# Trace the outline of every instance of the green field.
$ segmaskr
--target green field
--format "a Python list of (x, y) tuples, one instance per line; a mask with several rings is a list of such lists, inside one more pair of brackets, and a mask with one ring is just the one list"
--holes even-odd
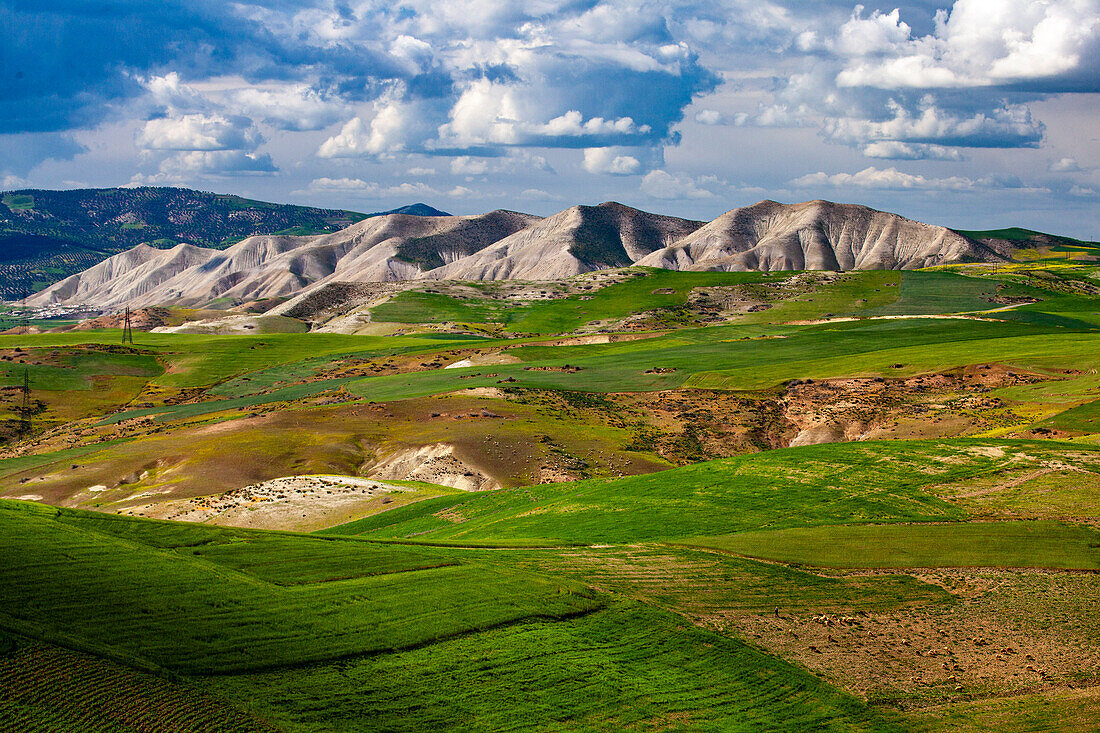
[[(145, 380), (148, 406), (142, 406), (128, 387), (112, 397), (120, 408), (107, 423), (155, 414), (161, 422), (299, 399), (341, 387), (357, 398), (378, 401), (400, 400), (506, 383), (518, 388), (611, 392), (696, 388), (731, 390), (771, 389), (791, 379), (867, 376), (900, 377), (999, 361), (1023, 369), (1096, 371), (1100, 322), (1095, 298), (1051, 289), (1053, 281), (1018, 283), (944, 272), (846, 273), (816, 288), (790, 290), (784, 283), (798, 279), (793, 275), (765, 277), (759, 273), (703, 273), (629, 270), (626, 281), (562, 299), (515, 304), (486, 297), (463, 299), (441, 294), (406, 292), (381, 307), (405, 308), (405, 320), (494, 320), (519, 333), (566, 333), (592, 320), (611, 320), (642, 309), (680, 307), (693, 288), (721, 284), (780, 293), (773, 309), (748, 314), (728, 325), (683, 328), (642, 340), (572, 346), (552, 346), (458, 334), (414, 334), (399, 336), (273, 333), (244, 336), (139, 334), (138, 351), (131, 355), (111, 354), (112, 363), (94, 363), (85, 350), (117, 341), (115, 331), (0, 336), (0, 347), (31, 346), (36, 354), (70, 352), (56, 363), (31, 368), (32, 388), (68, 394), (100, 378), (114, 379), (161, 370)], [(337, 365), (421, 353), (426, 359), (457, 360), (445, 353), (469, 347), (500, 350), (521, 363), (448, 370), (439, 368), (377, 376), (317, 377)], [(191, 388), (207, 390), (204, 400), (162, 408), (162, 397)], [(898, 316), (947, 314), (994, 309), (984, 321), (952, 318), (902, 318)], [(992, 296), (1035, 297), (1039, 302), (1005, 309), (989, 300)], [(0, 379), (13, 386), (22, 375), (18, 362), (1, 362)], [(862, 320), (804, 325), (783, 324), (854, 314)], [(143, 360), (142, 372), (127, 371), (124, 359)], [(106, 397), (88, 404), (85, 415), (103, 409)], [(1087, 418), (1074, 422), (1074, 429), (1093, 432)], [(553, 370), (566, 364), (579, 368), (569, 373)], [(65, 413), (71, 419), (79, 405)]]
[[(1006, 361), (1022, 368), (1071, 367), (1090, 370), (1099, 367), (1100, 337), (1095, 331), (1012, 323), (940, 319), (845, 322), (801, 327), (717, 326), (635, 341), (585, 346), (521, 346), (507, 351), (523, 363), (459, 369), (440, 369), (336, 381), (301, 381), (334, 360), (439, 351), (474, 345), (484, 348), (501, 347), (507, 342), (438, 336), (376, 337), (277, 334), (263, 337), (150, 335), (148, 347), (172, 368), (151, 383), (162, 389), (176, 389), (215, 385), (210, 394), (231, 399), (163, 408), (140, 408), (119, 413), (114, 420), (153, 414), (183, 417), (298, 398), (345, 384), (354, 395), (374, 400), (406, 399), (479, 386), (493, 386), (508, 378), (518, 387), (608, 392), (668, 389), (684, 386), (712, 389), (763, 389), (790, 379), (866, 375), (902, 376), (928, 371), (940, 371), (986, 361)], [(55, 337), (39, 337), (44, 347), (83, 343), (72, 336), (60, 334)], [(581, 367), (579, 372), (531, 371), (524, 367), (554, 367), (566, 364)], [(655, 366), (669, 371), (650, 374)], [(231, 378), (248, 374), (247, 380)]]
[[(178, 684), (201, 687), (209, 695), (236, 703), (285, 730), (422, 730), (425, 726), (449, 730), (616, 730), (628, 725), (653, 730), (680, 723), (696, 730), (830, 728), (840, 730), (891, 730), (897, 727), (859, 702), (797, 668), (739, 642), (682, 623), (677, 616), (645, 605), (596, 594), (574, 581), (531, 570), (532, 550), (519, 551), (517, 564), (505, 552), (393, 545), (133, 520), (3, 501), (0, 507), (4, 543), (0, 575), (6, 594), (0, 627), (23, 636), (107, 657), (125, 665), (169, 674)], [(162, 697), (162, 714), (183, 715), (186, 697), (131, 676), (125, 683)], [(50, 711), (0, 695), (0, 720), (50, 717)], [(513, 695), (512, 704), (500, 705), (501, 695)]]
[[(913, 576), (824, 576), (806, 567), (1044, 567), (1091, 570), (1100, 565), (1097, 530), (1064, 522), (966, 522), (966, 511), (933, 493), (937, 487), (993, 480), (1056, 460), (1094, 471), (1100, 451), (1052, 442), (958, 440), (813, 446), (700, 464), (652, 475), (440, 497), (402, 507), (312, 536), (135, 519), (8, 501), (0, 502), (0, 581), (6, 592), (0, 628), (20, 641), (0, 655), (0, 680), (18, 673), (33, 683), (24, 695), (0, 697), (0, 719), (64, 726), (103, 717), (104, 698), (88, 689), (90, 675), (99, 673), (132, 693), (127, 722), (177, 718), (199, 729), (216, 719), (232, 730), (559, 730), (909, 730), (985, 719), (986, 710), (956, 706), (920, 716), (872, 705), (710, 621), (716, 618), (771, 619), (771, 606), (784, 609), (783, 620), (818, 613), (877, 615), (950, 613), (960, 602), (951, 591)], [(72, 686), (55, 690), (46, 671), (64, 663), (80, 671)], [(1013, 722), (1037, 716), (1038, 703), (996, 713)], [(56, 711), (40, 704), (51, 693), (67, 701)]]
[(812, 566), (886, 568), (919, 567), (1029, 567), (1092, 570), (1100, 568), (1100, 532), (1090, 528), (1047, 521), (1034, 522), (986, 522), (962, 524), (882, 525), (800, 528), (691, 539), (689, 545), (718, 549), (751, 557)]
[[(563, 623), (540, 622), (513, 626), (437, 644), (429, 648), (355, 661), (345, 665), (217, 680), (208, 688), (238, 700), (264, 690), (256, 709), (287, 730), (316, 731), (338, 730), (597, 731), (644, 730), (748, 731), (757, 730), (795, 731), (814, 730), (887, 731), (903, 729), (855, 699), (842, 694), (798, 668), (783, 663), (744, 644), (680, 623), (676, 616), (637, 604), (617, 603), (603, 611)], [(363, 700), (372, 700), (368, 715), (364, 715)]]
[[(7, 599), (0, 621), (8, 629), (103, 655), (145, 669), (197, 674), (223, 673), (323, 661), (414, 646), (468, 631), (531, 617), (561, 617), (593, 609), (598, 603), (581, 593), (522, 574), (424, 558), (385, 559), (380, 567), (370, 568), (373, 547), (365, 546), (359, 555), (330, 558), (328, 575), (314, 564), (297, 573), (290, 558), (284, 567), (251, 575), (237, 569), (288, 556), (281, 542), (267, 547), (258, 536), (251, 560), (231, 552), (209, 558), (192, 544), (213, 541), (165, 524), (169, 537), (159, 536), (154, 544), (143, 542), (125, 524), (141, 520), (110, 519), (122, 532), (94, 516), (88, 527), (78, 515), (6, 501), (2, 506), (5, 539), (2, 574)], [(360, 573), (389, 569), (386, 573), (338, 580), (351, 565)], [(239, 541), (231, 531), (218, 534), (220, 541)], [(301, 582), (318, 576), (327, 582)]]
[(708, 273), (669, 271), (646, 268), (631, 268), (626, 281), (595, 289), (589, 294), (577, 294), (558, 299), (514, 305), (507, 302), (488, 298), (476, 299), (462, 299), (438, 293), (404, 292), (372, 310), (372, 320), (381, 322), (434, 323), (447, 321), (503, 323), (509, 331), (520, 333), (568, 333), (591, 321), (623, 317), (643, 310), (663, 308), (683, 304), (695, 287), (757, 283), (767, 279), (767, 275), (759, 273)]
[[(957, 520), (965, 517), (963, 509), (937, 496), (931, 488), (950, 482), (961, 482), (1037, 464), (1050, 451), (1076, 450), (1048, 443), (1004, 442), (963, 441), (856, 443), (802, 447), (703, 463), (644, 476), (517, 488), (490, 493), (440, 497), (328, 530), (379, 538), (410, 538), (455, 541), (489, 540), (502, 537), (593, 543), (620, 543), (679, 540), (714, 534), (838, 524)], [(461, 522), (439, 516), (444, 511)]]

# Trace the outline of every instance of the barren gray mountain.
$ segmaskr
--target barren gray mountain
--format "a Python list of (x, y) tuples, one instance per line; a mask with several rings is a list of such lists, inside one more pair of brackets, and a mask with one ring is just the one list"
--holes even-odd
[(932, 265), (1003, 259), (992, 249), (943, 227), (925, 224), (863, 206), (819, 201), (788, 205), (767, 201), (729, 211), (681, 240), (640, 260), (639, 265), (682, 270), (832, 270), (915, 269)]
[(540, 220), (536, 216), (507, 211), (495, 211), (484, 215), (431, 217), (394, 214), (367, 219), (333, 234), (317, 236), (253, 236), (223, 251), (181, 245), (169, 250), (157, 250), (142, 244), (53, 285), (26, 300), (31, 306), (52, 304), (81, 305), (105, 309), (126, 305), (137, 307), (167, 303), (194, 306), (220, 297), (244, 301), (293, 295), (310, 286), (334, 281), (375, 282), (415, 279), (424, 272), (468, 256)]
[(568, 277), (589, 271), (629, 266), (653, 252), (669, 245), (703, 226), (703, 222), (693, 221), (648, 213), (612, 201), (596, 206), (575, 206), (547, 218), (490, 246), (471, 256), (435, 270), (425, 276), (433, 279), (484, 280), (520, 279), (545, 280)]
[(365, 220), (336, 233), (318, 236), (256, 236), (221, 251), (181, 245), (167, 251), (138, 246), (58, 283), (28, 299), (30, 305), (60, 304), (105, 309), (165, 304), (200, 305), (221, 297), (241, 301), (290, 296), (336, 282), (360, 283), (426, 279), (487, 280), (517, 279), (542, 280), (562, 278), (594, 270), (637, 265), (683, 270), (910, 269), (949, 263), (1004, 260), (1005, 256), (986, 245), (945, 228), (924, 224), (862, 206), (817, 201), (787, 205), (767, 201), (730, 211), (707, 224), (643, 212), (617, 203), (572, 207), (547, 218), (500, 210), (478, 216), (420, 217), (394, 214)]

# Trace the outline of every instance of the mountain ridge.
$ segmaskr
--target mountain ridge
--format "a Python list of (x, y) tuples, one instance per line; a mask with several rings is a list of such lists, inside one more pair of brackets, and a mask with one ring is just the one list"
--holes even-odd
[(376, 214), (266, 202), (233, 195), (173, 187), (134, 187), (61, 190), (27, 189), (0, 192), (0, 298), (16, 298), (88, 268), (110, 256), (144, 243), (164, 250), (182, 242), (212, 248), (225, 248), (251, 235), (280, 233), (305, 235), (335, 232), (368, 217), (393, 213), (434, 216), (448, 214), (420, 202)]
[(944, 227), (926, 224), (863, 206), (818, 200), (786, 205), (768, 199), (752, 205), (730, 210), (676, 243), (641, 260), (638, 264), (668, 269), (753, 270), (793, 270), (912, 269), (941, 264), (1005, 259), (993, 249)]
[(730, 210), (707, 223), (646, 212), (611, 201), (594, 206), (576, 205), (544, 218), (503, 209), (472, 216), (417, 216), (390, 214), (365, 219), (337, 232), (315, 236), (263, 235), (248, 238), (222, 251), (181, 245), (167, 251), (147, 247), (123, 253), (41, 291), (27, 301), (34, 306), (56, 305), (105, 309), (169, 304), (199, 306), (219, 298), (236, 302), (293, 296), (337, 282), (364, 283), (428, 280), (555, 280), (597, 270), (636, 265), (680, 270), (911, 269), (947, 264), (1008, 261), (1013, 246), (993, 237), (983, 242), (947, 228), (923, 223), (861, 205), (818, 200), (792, 204), (767, 200)]

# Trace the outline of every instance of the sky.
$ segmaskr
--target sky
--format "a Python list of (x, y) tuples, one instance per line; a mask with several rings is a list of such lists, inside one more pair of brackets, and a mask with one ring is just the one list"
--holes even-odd
[(277, 201), (375, 212), (420, 200), (460, 215), (505, 208), (546, 215), (575, 204), (613, 200), (659, 213), (702, 219), (767, 198), (790, 203), (818, 199), (866, 204), (927, 222), (966, 229), (1021, 226), (1100, 241), (1100, 0), (942, 0), (860, 5), (832, 0), (528, 0), (522, 3), (485, 0), (264, 0), (253, 2), (214, 0), (0, 0), (0, 189), (172, 185)]

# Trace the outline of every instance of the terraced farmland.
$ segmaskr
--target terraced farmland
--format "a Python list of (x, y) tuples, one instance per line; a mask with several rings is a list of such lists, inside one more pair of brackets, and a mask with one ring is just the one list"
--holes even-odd
[(273, 733), (276, 729), (258, 718), (196, 689), (122, 667), (95, 657), (37, 643), (30, 643), (0, 657), (0, 728), (13, 731), (86, 731), (92, 733), (140, 730), (175, 731), (181, 733), (204, 733), (208, 731), (223, 731), (227, 733)]

